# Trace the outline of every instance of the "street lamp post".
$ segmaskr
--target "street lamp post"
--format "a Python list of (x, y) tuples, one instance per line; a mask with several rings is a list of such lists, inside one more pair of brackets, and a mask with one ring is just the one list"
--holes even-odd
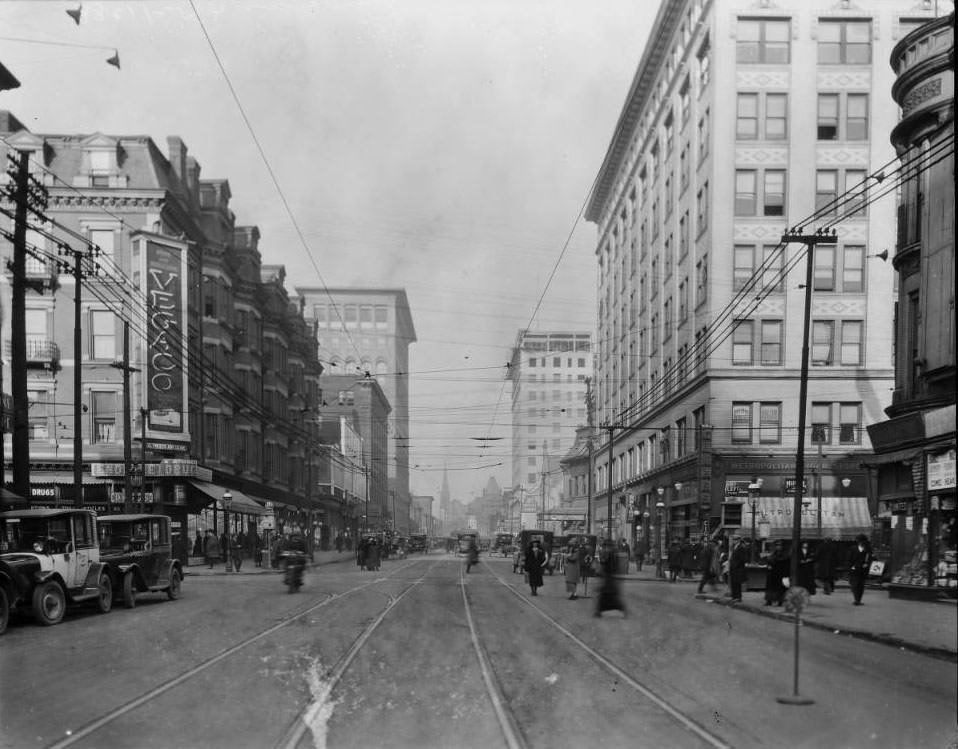
[(663, 535), (665, 544), (665, 548), (668, 548), (670, 538), (669, 529), (669, 507), (667, 502), (668, 498), (664, 487), (660, 487), (656, 488), (661, 502), (666, 502), (662, 505), (665, 509), (664, 513), (665, 521), (664, 533)]
[(232, 499), (232, 493), (227, 489), (223, 494), (221, 499), (224, 511), (224, 527), (226, 540), (225, 545), (224, 554), (226, 570), (230, 572), (231, 559), (230, 554), (231, 538), (229, 518), (229, 510)]
[[(662, 562), (662, 528), (664, 503), (661, 499), (656, 502), (657, 513), (655, 558), (656, 568), (656, 578), (664, 577), (664, 572)], [(660, 486), (659, 491), (661, 496), (663, 490)]]
[[(650, 519), (651, 515), (648, 509), (646, 509), (643, 514), (644, 522), (645, 548), (645, 553), (648, 554), (650, 549)], [(648, 507), (648, 496), (645, 498), (646, 508)]]
[[(682, 482), (675, 482), (673, 486), (675, 493), (674, 498), (678, 503), (679, 499), (681, 490), (683, 485)], [(671, 508), (668, 509), (667, 514), (669, 517), (671, 513)], [(669, 541), (670, 539), (670, 533), (669, 535)]]

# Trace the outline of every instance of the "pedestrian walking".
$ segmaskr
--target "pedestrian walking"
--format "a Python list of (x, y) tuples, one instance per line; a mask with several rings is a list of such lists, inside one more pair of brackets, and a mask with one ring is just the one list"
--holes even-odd
[(714, 589), (717, 585), (721, 571), (721, 562), (719, 544), (718, 539), (714, 539), (705, 544), (702, 552), (699, 556), (700, 569), (702, 574), (700, 580), (697, 593), (703, 593), (705, 585), (708, 584)]
[(775, 605), (779, 606), (783, 605), (784, 595), (787, 588), (786, 582), (790, 573), (790, 557), (785, 553), (782, 540), (774, 541), (773, 549), (766, 562), (765, 606)]
[(537, 589), (543, 586), (543, 571), (547, 562), (547, 557), (538, 540), (533, 539), (526, 553), (523, 564), (523, 568), (527, 576), (528, 584), (530, 585), (531, 595), (537, 596)]
[(625, 614), (625, 608), (620, 595), (618, 578), (617, 561), (614, 545), (610, 539), (606, 539), (603, 543), (600, 553), (600, 567), (602, 578), (602, 583), (600, 588), (595, 616), (600, 618), (605, 611), (617, 610)]
[(618, 571), (623, 574), (627, 574), (629, 570), (629, 565), (631, 561), (631, 552), (629, 544), (625, 538), (621, 538), (618, 545), (619, 561)]
[(564, 569), (564, 573), (567, 593), (570, 600), (577, 600), (577, 590), (581, 575), (581, 568), (582, 550), (578, 539), (573, 539), (570, 543), (568, 553), (565, 558)]
[(696, 549), (688, 539), (684, 539), (681, 544), (680, 551), (680, 564), (682, 577), (687, 579), (693, 578), (693, 572), (696, 568)]
[(729, 579), (731, 591), (731, 601), (742, 601), (742, 586), (747, 580), (747, 566), (750, 556), (750, 540), (739, 537), (734, 537), (732, 551), (729, 564)]
[(855, 605), (863, 605), (862, 600), (865, 584), (870, 566), (872, 553), (868, 538), (863, 534), (859, 534), (856, 538), (856, 545), (852, 548), (849, 560), (849, 582), (852, 592)]
[(199, 530), (197, 529), (193, 545), (192, 556), (196, 557), (200, 557), (204, 556), (203, 545), (204, 547), (203, 538)]
[(376, 538), (370, 538), (366, 547), (365, 562), (366, 569), (370, 571), (379, 571), (381, 562), (381, 547)]
[(641, 572), (643, 568), (643, 564), (648, 551), (647, 545), (643, 537), (638, 537), (634, 546), (634, 554), (637, 572)]
[(218, 562), (221, 555), (221, 544), (219, 538), (209, 530), (207, 530), (205, 549), (206, 560), (210, 569)]
[(471, 538), (467, 546), (466, 559), (466, 573), (468, 574), (473, 566), (477, 565), (479, 560), (479, 550), (474, 538)]
[(826, 537), (815, 552), (815, 577), (822, 582), (822, 589), (825, 595), (831, 595), (834, 589), (837, 561), (836, 556), (837, 546), (832, 539)]
[(669, 548), (667, 558), (668, 562), (669, 582), (675, 582), (678, 578), (682, 569), (682, 546), (678, 540), (673, 540)]
[(808, 592), (810, 596), (816, 594), (815, 571), (815, 559), (808, 541), (803, 540), (800, 545), (798, 556), (798, 579), (797, 584)]
[(243, 561), (243, 547), (242, 534), (234, 534), (230, 539), (231, 548), (230, 549), (233, 568), (236, 572), (239, 572)]
[(336, 537), (334, 542), (337, 553), (341, 553), (343, 549), (343, 538), (340, 532)]

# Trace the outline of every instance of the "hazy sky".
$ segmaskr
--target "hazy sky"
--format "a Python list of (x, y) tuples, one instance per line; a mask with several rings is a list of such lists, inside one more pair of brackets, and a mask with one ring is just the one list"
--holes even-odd
[[(602, 159), (659, 3), (655, 0), (542, 1), (454, 0), (217, 1), (83, 2), (79, 27), (66, 13), (80, 2), (0, 1), (0, 35), (57, 44), (0, 40), (0, 58), (23, 86), (0, 95), (0, 108), (10, 110), (35, 133), (146, 134), (167, 154), (166, 136), (179, 134), (202, 167), (202, 178), (228, 178), (238, 223), (260, 227), (263, 261), (286, 265), (290, 291), (296, 285), (381, 285), (406, 288), (418, 337), (410, 353), (411, 482), (414, 493), (437, 494), (445, 464), (454, 495), (467, 501), (492, 476), (509, 486), (509, 386), (503, 386), (504, 367), (519, 328), (593, 330), (595, 315), (594, 227), (578, 218)], [(535, 307), (570, 235), (571, 240), (538, 313)], [(472, 437), (507, 437), (482, 452)], [(104, 63), (116, 49), (121, 70)]]

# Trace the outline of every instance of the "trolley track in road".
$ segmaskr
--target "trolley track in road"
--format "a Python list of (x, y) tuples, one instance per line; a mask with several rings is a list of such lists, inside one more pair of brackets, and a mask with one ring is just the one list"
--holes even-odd
[[(697, 720), (678, 709), (632, 674), (625, 671), (580, 638), (547, 612), (516, 589), (514, 585), (502, 579), (485, 561), (484, 566), (490, 573), (493, 578), (581, 650), (595, 663), (618, 679), (620, 683), (628, 686), (689, 733), (714, 749), (730, 749), (730, 745), (719, 736), (701, 725)], [(473, 633), (473, 640), (482, 661), (483, 657), (480, 651), (479, 639), (470, 616), (470, 629)], [(468, 613), (469, 605), (464, 584), (463, 593)], [(526, 745), (521, 743), (516, 745), (510, 744), (510, 749)], [(482, 677), (487, 678), (485, 665)], [(516, 722), (509, 716), (512, 725)], [(496, 686), (496, 694), (501, 694)]]
[[(270, 625), (213, 655), (178, 675), (169, 679), (74, 730), (68, 730), (66, 736), (49, 745), (49, 749), (60, 749), (71, 746), (131, 712), (156, 699), (170, 690), (197, 676), (213, 666), (283, 628), (307, 614), (325, 607), (347, 596), (367, 589), (379, 583), (393, 579), (399, 573), (426, 560), (410, 560), (387, 575), (378, 577), (339, 593), (329, 593), (320, 601), (307, 604), (282, 617), (280, 621)], [(390, 602), (376, 621), (381, 621), (389, 610), (416, 584), (427, 575), (428, 571), (394, 599), (390, 596)]]

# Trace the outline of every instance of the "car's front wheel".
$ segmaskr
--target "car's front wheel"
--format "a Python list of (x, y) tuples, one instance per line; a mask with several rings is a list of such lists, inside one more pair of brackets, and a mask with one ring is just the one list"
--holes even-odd
[(56, 581), (48, 581), (36, 586), (32, 598), (32, 607), (35, 618), (43, 625), (48, 626), (58, 624), (65, 614), (66, 602), (65, 594), (61, 586)]
[(104, 572), (100, 575), (98, 584), (97, 607), (101, 613), (107, 613), (112, 609), (113, 597), (113, 591), (112, 582), (108, 574)]
[(124, 575), (123, 582), (123, 596), (124, 606), (127, 608), (134, 608), (136, 604), (136, 589), (132, 572), (128, 572)]
[(175, 600), (180, 597), (181, 587), (181, 576), (179, 571), (173, 568), (170, 575), (170, 584), (166, 591), (169, 600)]
[(4, 633), (9, 621), (10, 609), (10, 605), (8, 597), (4, 589), (0, 586), (0, 636)]

